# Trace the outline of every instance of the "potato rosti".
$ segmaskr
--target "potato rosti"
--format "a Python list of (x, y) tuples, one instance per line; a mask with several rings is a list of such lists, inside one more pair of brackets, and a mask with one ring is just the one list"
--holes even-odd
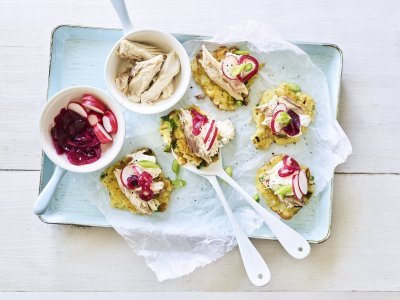
[(199, 168), (205, 166), (218, 159), (219, 148), (224, 144), (228, 143), (235, 136), (235, 131), (231, 120), (220, 121), (214, 120), (196, 106), (192, 106), (186, 109), (174, 110), (162, 118), (160, 130), (165, 146), (164, 151), (173, 151), (177, 157), (178, 164), (182, 165), (189, 163)]
[(292, 158), (286, 155), (277, 155), (273, 157), (257, 171), (256, 178), (256, 187), (259, 194), (261, 196), (265, 199), (267, 205), (282, 218), (288, 220), (292, 218), (302, 207), (308, 203), (312, 195), (314, 188), (314, 179), (308, 168), (299, 164)]
[[(218, 109), (230, 111), (236, 110), (236, 108), (243, 105), (247, 105), (248, 101), (249, 88), (254, 80), (258, 70), (262, 65), (259, 66), (257, 60), (253, 57), (249, 55), (242, 55), (234, 53), (247, 53), (247, 51), (241, 51), (236, 47), (230, 47), (222, 46), (210, 53), (204, 46), (191, 62), (192, 74), (195, 81)], [(239, 73), (234, 76), (240, 76), (240, 71), (248, 75), (242, 74), (241, 80), (235, 78), (231, 79), (226, 76), (222, 69), (223, 61), (228, 56), (235, 62), (231, 65), (233, 72)], [(248, 70), (243, 68), (249, 67)], [(243, 62), (239, 62), (242, 58)]]
[[(110, 203), (112, 207), (131, 211), (131, 212), (141, 214), (151, 214), (157, 211), (161, 212), (166, 210), (173, 188), (172, 182), (168, 177), (164, 176), (161, 169), (156, 163), (154, 152), (146, 148), (142, 148), (134, 151), (132, 154), (128, 155), (108, 168), (101, 174), (100, 179), (103, 185), (107, 188), (110, 198)], [(131, 175), (129, 171), (124, 171), (125, 168), (130, 168), (131, 165), (133, 170)], [(148, 185), (142, 183), (143, 180), (147, 180)], [(151, 175), (146, 177), (145, 175)]]
[(306, 94), (301, 92), (300, 88), (297, 84), (281, 83), (278, 88), (265, 91), (262, 96), (260, 101), (253, 111), (253, 117), (256, 123), (256, 131), (251, 138), (257, 149), (265, 149), (269, 148), (270, 144), (274, 142), (281, 145), (290, 144), (299, 141), (300, 137), (307, 132), (307, 128), (313, 120), (315, 107), (314, 101), (312, 97)]

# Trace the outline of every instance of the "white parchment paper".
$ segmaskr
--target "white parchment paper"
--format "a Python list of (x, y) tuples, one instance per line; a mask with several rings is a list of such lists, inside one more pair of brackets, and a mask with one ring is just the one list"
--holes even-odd
[[(251, 88), (249, 106), (240, 108), (234, 112), (223, 112), (216, 109), (209, 99), (199, 100), (193, 98), (200, 90), (192, 80), (190, 88), (178, 106), (187, 106), (194, 103), (220, 120), (228, 118), (232, 120), (237, 130), (236, 138), (222, 149), (225, 166), (232, 165), (234, 178), (251, 194), (255, 193), (255, 172), (275, 153), (286, 153), (293, 156), (302, 164), (309, 166), (316, 182), (316, 192), (312, 201), (318, 201), (318, 193), (322, 191), (331, 180), (335, 167), (346, 160), (352, 150), (348, 139), (337, 122), (331, 109), (327, 82), (325, 76), (304, 52), (297, 47), (284, 41), (268, 26), (250, 21), (224, 28), (210, 41), (190, 41), (184, 44), (191, 59), (204, 43), (210, 51), (220, 44), (235, 45), (249, 49), (258, 60), (266, 64)], [(233, 248), (236, 244), (232, 231), (219, 201), (208, 182), (200, 177), (189, 173), (182, 168), (179, 176), (187, 181), (187, 186), (173, 191), (172, 199), (166, 212), (147, 216), (134, 215), (129, 212), (111, 208), (107, 192), (99, 181), (100, 172), (89, 175), (78, 175), (80, 183), (88, 193), (89, 199), (95, 203), (104, 214), (107, 220), (126, 241), (138, 255), (143, 256), (148, 266), (153, 270), (160, 281), (177, 277), (190, 273), (198, 267), (211, 263)], [(299, 83), (303, 91), (313, 96), (316, 103), (316, 117), (307, 134), (295, 145), (281, 146), (273, 145), (268, 151), (257, 151), (249, 140), (255, 129), (255, 124), (251, 120), (251, 109), (256, 105), (264, 90), (278, 85), (282, 81)], [(167, 175), (174, 178), (171, 168), (173, 158), (171, 154), (163, 152), (162, 140), (158, 131), (161, 115), (145, 116), (125, 111), (127, 127), (127, 141), (118, 159), (139, 147), (149, 147), (155, 151), (159, 162)], [(262, 225), (261, 219), (226, 184), (220, 182), (236, 217), (245, 231), (250, 234)]]

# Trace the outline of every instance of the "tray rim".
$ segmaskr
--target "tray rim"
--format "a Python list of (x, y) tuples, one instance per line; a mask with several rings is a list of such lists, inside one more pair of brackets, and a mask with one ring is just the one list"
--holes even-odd
[[(341, 89), (341, 83), (343, 72), (343, 52), (341, 48), (334, 43), (322, 42), (287, 41), (290, 43), (297, 45), (306, 45), (330, 47), (334, 49), (339, 54), (340, 62), (336, 101), (336, 120), (339, 114), (339, 109)], [(49, 60), (49, 64), (47, 80), (46, 101), (49, 99), (50, 79), (50, 74), (52, 58), (54, 35), (56, 31), (63, 27), (89, 29), (112, 30), (121, 30), (123, 29), (108, 27), (87, 26), (68, 24), (61, 24), (56, 26), (51, 30), (50, 37)], [(328, 240), (331, 234), (332, 218), (333, 192), (334, 177), (333, 175), (330, 186), (330, 199), (331, 199), (329, 207), (329, 224), (326, 236), (318, 240), (308, 240), (309, 243), (314, 244), (319, 244)], [(47, 220), (40, 214), (38, 217), (44, 224), (67, 225), (82, 227), (94, 227), (111, 228), (112, 226), (108, 224), (104, 226), (92, 225), (87, 225), (63, 222), (51, 222)], [(38, 195), (44, 187), (43, 184), (43, 174), (45, 154), (42, 150), (41, 159), (41, 165), (39, 181)], [(174, 33), (170, 33), (175, 36), (182, 35), (196, 37), (205, 39), (211, 37), (206, 35), (200, 35), (184, 33)], [(263, 240), (277, 240), (277, 237), (265, 237), (249, 235), (248, 237)]]

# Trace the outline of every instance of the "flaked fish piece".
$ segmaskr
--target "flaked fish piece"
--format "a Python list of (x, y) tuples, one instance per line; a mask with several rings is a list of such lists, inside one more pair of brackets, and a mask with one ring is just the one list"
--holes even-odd
[(117, 88), (125, 94), (127, 94), (128, 90), (130, 75), (130, 70), (129, 70), (119, 74), (115, 80), (115, 81)]
[(158, 48), (154, 46), (148, 45), (141, 43), (129, 41), (124, 39), (119, 43), (119, 47), (117, 51), (117, 55), (123, 59), (133, 60), (137, 60), (141, 61), (148, 60), (158, 55), (162, 54), (162, 51)]
[(129, 93), (128, 92), (129, 80), (130, 82), (131, 76), (131, 70), (133, 66), (132, 64), (129, 64), (124, 70), (123, 72), (119, 73), (115, 80), (115, 81), (117, 88), (125, 94)]
[(173, 94), (174, 90), (174, 80), (172, 80), (163, 90), (161, 94), (161, 99), (166, 99), (168, 98)]
[(192, 133), (192, 119), (191, 115), (189, 111), (181, 108), (180, 113), (180, 119), (183, 128), (186, 141), (189, 148), (196, 156), (203, 158), (206, 162), (210, 163), (213, 161), (212, 160), (209, 155), (205, 155), (204, 151), (201, 151), (199, 143), (197, 142), (195, 137)]
[(193, 133), (192, 115), (190, 111), (186, 109), (181, 108), (180, 113), (180, 119), (184, 132), (185, 137), (189, 148), (195, 155), (204, 159), (208, 163), (212, 163), (212, 158), (219, 152), (220, 143), (216, 140), (212, 146), (209, 150), (207, 147), (208, 146), (204, 141), (205, 136), (211, 125), (212, 127), (211, 121), (204, 125), (202, 129), (200, 134), (196, 137)]
[(163, 63), (163, 55), (160, 54), (150, 59), (145, 61), (137, 62), (131, 71), (130, 75), (132, 78), (129, 83), (128, 92), (128, 97), (131, 101), (136, 102), (140, 102), (140, 99), (143, 93), (148, 89), (154, 78), (160, 70)]
[(208, 51), (204, 45), (202, 47), (202, 57), (199, 61), (206, 73), (210, 78), (214, 82), (219, 86), (225, 90), (233, 97), (237, 100), (243, 100), (242, 94), (248, 95), (248, 91), (244, 83), (237, 80), (230, 80), (223, 76), (220, 62), (217, 61), (212, 54)]
[(128, 189), (122, 184), (121, 179), (121, 170), (117, 168), (114, 172), (114, 174), (117, 180), (119, 186), (124, 195), (125, 195), (132, 204), (138, 211), (139, 212), (143, 214), (150, 214), (157, 210), (160, 203), (158, 200), (154, 199), (147, 201), (142, 200), (134, 190), (130, 190)]
[(159, 74), (156, 80), (148, 90), (142, 94), (141, 98), (141, 102), (148, 103), (158, 100), (160, 96), (163, 91), (171, 82), (174, 77), (179, 73), (180, 69), (180, 62), (177, 54), (173, 49), (167, 56), (162, 66)]
[(305, 114), (305, 111), (299, 106), (295, 104), (293, 100), (287, 97), (280, 97), (276, 95), (274, 95), (272, 99), (266, 103), (258, 106), (257, 109), (263, 112), (268, 116), (272, 116), (273, 115), (273, 111), (275, 107), (278, 103), (280, 104), (284, 104), (287, 108), (292, 110), (298, 114)]

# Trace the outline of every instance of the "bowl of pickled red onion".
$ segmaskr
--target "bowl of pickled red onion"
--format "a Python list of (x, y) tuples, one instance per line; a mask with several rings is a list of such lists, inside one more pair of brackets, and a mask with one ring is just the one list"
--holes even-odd
[(72, 172), (85, 173), (99, 170), (110, 164), (116, 157), (122, 148), (125, 136), (125, 123), (123, 114), (119, 106), (110, 95), (99, 89), (88, 86), (75, 86), (64, 89), (53, 96), (46, 104), (41, 113), (39, 124), (39, 135), (43, 150), (52, 162), (64, 169)]

